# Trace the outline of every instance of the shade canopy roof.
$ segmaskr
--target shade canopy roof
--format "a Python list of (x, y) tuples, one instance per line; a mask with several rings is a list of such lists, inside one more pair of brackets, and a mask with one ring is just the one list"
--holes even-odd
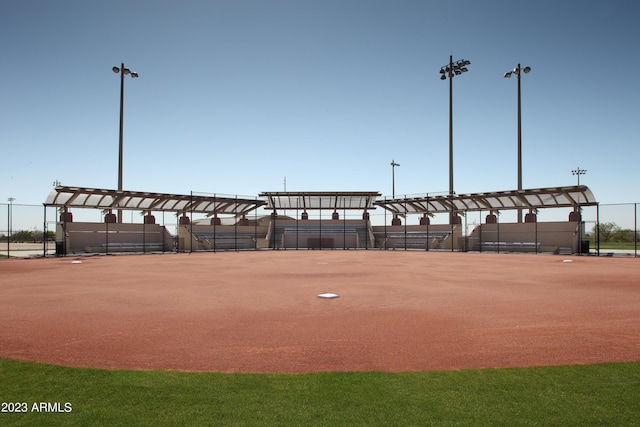
[(597, 201), (588, 186), (570, 186), (568, 187), (560, 187), (480, 193), (428, 196), (411, 197), (377, 200), (375, 204), (395, 214), (401, 215), (410, 214), (428, 214), (445, 213), (453, 211), (463, 212), (468, 211), (493, 211), (502, 210), (556, 208), (586, 206), (596, 205)]
[(374, 202), (381, 194), (377, 192), (263, 192), (259, 196), (265, 200), (269, 209), (282, 210), (290, 209), (313, 210), (327, 209), (342, 210), (356, 210), (375, 209)]
[(158, 193), (63, 186), (57, 186), (51, 190), (44, 205), (63, 208), (114, 209), (148, 211), (169, 211), (181, 213), (193, 212), (213, 216), (219, 214), (229, 214), (240, 216), (266, 205), (267, 209), (280, 210), (294, 209), (305, 210), (370, 210), (380, 207), (398, 215), (417, 214), (434, 214), (451, 212), (512, 210), (516, 209), (569, 208), (598, 205), (594, 195), (587, 186), (574, 186), (464, 194), (407, 197), (379, 200), (381, 193), (375, 192), (264, 192), (258, 196), (262, 199), (226, 196), (182, 195)]
[(45, 205), (66, 208), (113, 209), (151, 211), (171, 211), (181, 213), (193, 212), (205, 214), (209, 216), (220, 214), (231, 214), (239, 216), (252, 211), (265, 204), (264, 200), (223, 196), (183, 195), (130, 191), (60, 186), (56, 186), (50, 193), (46, 200)]

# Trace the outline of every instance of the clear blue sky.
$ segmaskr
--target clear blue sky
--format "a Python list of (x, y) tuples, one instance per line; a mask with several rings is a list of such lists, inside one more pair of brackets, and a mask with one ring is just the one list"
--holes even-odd
[(448, 81), (440, 81), (439, 69), (452, 58), (470, 60), (469, 72), (454, 79), (454, 178), (456, 193), (508, 190), (517, 188), (517, 82), (502, 75), (520, 63), (533, 69), (522, 80), (523, 188), (574, 185), (577, 181), (570, 171), (578, 167), (588, 170), (580, 182), (589, 186), (600, 203), (638, 202), (639, 119), (637, 71), (640, 67), (640, 4), (637, 0), (447, 1), (367, 0), (52, 1), (6, 0), (0, 11), (0, 35), (3, 42), (0, 108), (2, 151), (0, 202), (14, 196), (17, 203), (42, 204), (56, 179), (65, 185), (104, 188), (117, 188), (118, 133), (120, 81), (110, 68), (123, 62), (141, 77), (125, 80), (124, 189), (187, 194), (191, 191), (256, 196), (260, 191), (282, 191), (285, 175), (289, 191), (376, 191), (391, 195), (391, 159), (401, 164), (395, 171), (396, 195), (446, 191), (448, 187)]

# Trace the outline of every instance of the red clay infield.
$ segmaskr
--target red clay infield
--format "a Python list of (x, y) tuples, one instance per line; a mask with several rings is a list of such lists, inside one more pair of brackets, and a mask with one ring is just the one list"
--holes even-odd
[[(638, 259), (552, 256), (388, 251), (277, 251), (56, 258), (0, 261), (0, 357), (29, 360), (79, 367), (241, 372), (402, 371), (573, 364), (640, 360), (640, 267)], [(338, 299), (317, 298), (324, 291), (340, 294)]]

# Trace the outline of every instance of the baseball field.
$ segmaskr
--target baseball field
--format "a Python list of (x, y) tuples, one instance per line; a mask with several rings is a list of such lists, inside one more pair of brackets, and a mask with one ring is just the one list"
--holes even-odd
[[(53, 416), (58, 422), (126, 420), (111, 399), (117, 395), (129, 402), (141, 399), (134, 411), (143, 421), (174, 406), (165, 419), (171, 424), (194, 415), (189, 408), (199, 408), (207, 393), (223, 396), (226, 404), (204, 405), (193, 419), (227, 425), (300, 424), (304, 425), (353, 424), (409, 425), (418, 420), (448, 425), (491, 424), (501, 420), (507, 425), (518, 400), (528, 395), (529, 404), (520, 408), (519, 419), (533, 425), (575, 420), (637, 418), (639, 405), (623, 401), (640, 397), (640, 270), (637, 259), (568, 256), (386, 251), (274, 251), (14, 259), (0, 261), (0, 377), (3, 402), (27, 402), (28, 413), (1, 413), (0, 419), (27, 425), (38, 419), (50, 424), (51, 418), (33, 412), (33, 403), (70, 404), (73, 410)], [(597, 415), (583, 409), (573, 398), (586, 393), (596, 400), (602, 387), (602, 400), (624, 395), (622, 406), (599, 401)], [(43, 392), (33, 382), (51, 380), (47, 371), (57, 379)], [(447, 403), (444, 413), (431, 409), (432, 399)], [(335, 293), (337, 298), (318, 298), (322, 293)], [(162, 403), (164, 392), (174, 396)], [(556, 407), (565, 398), (566, 410)], [(77, 388), (89, 387), (81, 397)], [(143, 398), (151, 390), (156, 399)]]

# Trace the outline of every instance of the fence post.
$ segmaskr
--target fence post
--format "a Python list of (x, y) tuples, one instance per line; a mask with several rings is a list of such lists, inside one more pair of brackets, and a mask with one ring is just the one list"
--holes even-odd
[(322, 196), (319, 196), (319, 250), (322, 250)]
[(214, 205), (213, 226), (213, 250), (214, 254), (216, 252), (217, 240), (217, 235), (216, 231), (217, 223), (217, 206), (216, 195), (214, 192)]
[[(387, 209), (384, 209), (384, 249), (387, 250), (387, 238), (388, 240), (387, 233)], [(385, 207), (386, 205), (387, 198), (385, 195)]]
[(7, 258), (10, 258), (10, 249), (11, 229), (11, 203), (7, 204), (7, 228), (8, 232), (7, 241)]
[(404, 240), (405, 252), (407, 249), (407, 230), (408, 214), (406, 205), (406, 201), (407, 197), (405, 193), (404, 199), (404, 203), (403, 205), (405, 213), (404, 224), (405, 225), (404, 230)]
[(498, 255), (500, 252), (500, 221), (499, 217), (500, 213), (499, 210), (496, 210), (496, 214), (497, 220), (496, 218), (497, 235), (496, 239), (497, 251)]
[(47, 233), (46, 212), (46, 205), (43, 203), (44, 210), (43, 215), (43, 257), (46, 257), (47, 241)]
[(343, 198), (343, 250), (346, 250), (346, 201), (344, 197)]
[(600, 256), (600, 215), (599, 204), (597, 204), (596, 207), (596, 232), (597, 256)]
[(427, 192), (426, 200), (427, 198), (426, 205), (427, 225), (427, 243), (426, 250), (429, 251), (430, 249), (430, 227), (429, 208), (429, 196)]
[[(537, 217), (536, 215), (535, 228), (535, 252), (537, 255), (538, 251), (538, 222)], [(537, 214), (537, 211), (536, 212)]]
[(142, 236), (143, 238), (143, 254), (146, 253), (146, 221), (144, 217), (144, 210), (143, 212)]

